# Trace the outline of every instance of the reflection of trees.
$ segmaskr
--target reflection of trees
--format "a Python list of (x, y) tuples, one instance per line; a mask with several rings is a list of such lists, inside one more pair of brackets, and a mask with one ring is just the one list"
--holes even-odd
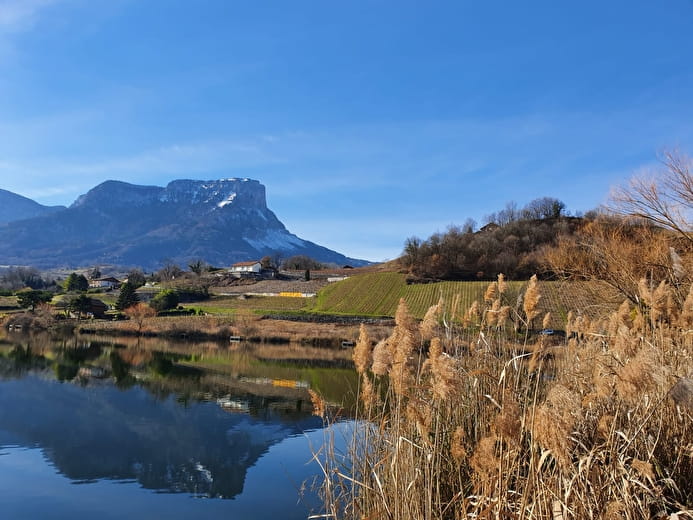
[[(321, 427), (321, 420), (311, 416), (305, 389), (277, 387), (245, 382), (237, 372), (207, 371), (191, 366), (198, 358), (191, 354), (119, 346), (111, 342), (73, 337), (49, 344), (45, 338), (31, 337), (20, 346), (0, 345), (0, 376), (13, 386), (11, 392), (0, 391), (0, 447), (4, 442), (41, 447), (57, 469), (71, 479), (85, 481), (107, 478), (118, 479), (137, 479), (145, 488), (213, 497), (232, 497), (242, 491), (246, 472), (272, 445), (303, 430)], [(260, 379), (264, 372), (268, 378), (314, 377), (310, 369), (274, 365), (249, 359), (242, 365)], [(106, 370), (109, 378), (96, 382), (80, 367), (96, 367)], [(217, 401), (242, 403), (241, 407), (222, 407)], [(76, 384), (56, 384), (53, 378), (62, 381), (73, 380)], [(40, 377), (23, 377), (36, 372)]]
[[(20, 445), (40, 445), (58, 470), (73, 480), (87, 481), (104, 478), (123, 479), (136, 479), (146, 488), (214, 497), (233, 497), (242, 491), (247, 470), (274, 444), (305, 429), (319, 427), (319, 420), (303, 413), (290, 418), (272, 415), (271, 408), (267, 407), (263, 419), (240, 414), (227, 414), (213, 402), (193, 403), (184, 408), (171, 399), (157, 401), (151, 398), (150, 389), (135, 387), (122, 392), (111, 385), (98, 385), (85, 389), (73, 384), (61, 385), (42, 378), (26, 378), (13, 381), (12, 392), (0, 392), (0, 447), (7, 431), (13, 439), (21, 439)], [(28, 418), (26, 410), (32, 411)]]
[(21, 377), (33, 368), (43, 369), (49, 366), (50, 362), (41, 355), (34, 352), (30, 345), (16, 345), (4, 351), (0, 351), (0, 378), (10, 378)]

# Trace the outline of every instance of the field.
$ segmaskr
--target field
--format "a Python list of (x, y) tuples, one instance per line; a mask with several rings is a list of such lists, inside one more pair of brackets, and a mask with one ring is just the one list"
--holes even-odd
[(241, 298), (234, 296), (214, 296), (209, 300), (182, 305), (188, 308), (202, 309), (206, 314), (217, 315), (233, 315), (239, 310), (250, 311), (256, 313), (299, 311), (312, 304), (314, 298), (305, 298), (261, 296), (254, 296)]
[[(451, 314), (455, 305), (457, 313), (465, 311), (475, 301), (481, 300), (490, 282), (444, 282), (407, 285), (405, 275), (391, 272), (359, 275), (330, 285), (319, 292), (311, 312), (372, 316), (394, 316), (400, 298), (404, 298), (412, 314), (418, 318), (422, 318), (429, 307), (436, 304), (442, 298)], [(552, 316), (550, 327), (563, 328), (567, 314), (571, 310), (579, 309), (592, 318), (599, 317), (613, 309), (623, 300), (603, 287), (585, 283), (539, 282), (539, 289), (542, 296), (539, 305), (541, 313), (551, 312)], [(513, 305), (528, 283), (523, 282), (509, 282), (506, 297), (508, 304)]]
[(0, 311), (16, 310), (18, 308), (16, 296), (0, 296)]

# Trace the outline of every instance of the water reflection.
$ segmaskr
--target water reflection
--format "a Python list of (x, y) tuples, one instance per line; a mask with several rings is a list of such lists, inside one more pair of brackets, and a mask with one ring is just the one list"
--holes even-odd
[(168, 345), (166, 351), (153, 349), (150, 345), (129, 346), (108, 342), (71, 338), (58, 341), (27, 337), (0, 341), (0, 449), (10, 447), (39, 447), (56, 470), (74, 482), (87, 483), (108, 479), (137, 482), (141, 487), (159, 492), (182, 493), (198, 497), (234, 498), (243, 492), (247, 472), (273, 446), (305, 431), (322, 427), (321, 420), (312, 416), (307, 388), (313, 387), (336, 394), (355, 384), (352, 371), (344, 369), (317, 368), (285, 359), (271, 362), (248, 351), (229, 352), (223, 349), (196, 348)]

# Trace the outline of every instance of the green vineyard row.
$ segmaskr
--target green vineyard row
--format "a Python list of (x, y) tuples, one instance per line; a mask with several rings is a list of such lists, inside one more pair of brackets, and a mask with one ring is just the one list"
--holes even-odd
[[(404, 273), (371, 273), (354, 276), (326, 287), (319, 292), (311, 311), (323, 313), (371, 316), (394, 316), (400, 298), (404, 298), (412, 314), (421, 319), (430, 307), (442, 300), (448, 313), (463, 314), (475, 300), (483, 304), (483, 296), (490, 283), (477, 281), (457, 282), (451, 281), (408, 285)], [(581, 309), (592, 318), (603, 315), (621, 302), (617, 297), (596, 284), (543, 281), (539, 284), (541, 296), (539, 307), (543, 315), (551, 311), (550, 327), (563, 328), (569, 310)], [(503, 302), (514, 307), (527, 285), (527, 281), (509, 281)]]

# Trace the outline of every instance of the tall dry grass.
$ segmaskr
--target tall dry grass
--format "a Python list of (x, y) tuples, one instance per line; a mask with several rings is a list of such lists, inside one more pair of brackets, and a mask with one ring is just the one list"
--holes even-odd
[(440, 304), (418, 325), (401, 302), (393, 335), (373, 346), (364, 329), (353, 356), (361, 378), (360, 407), (346, 454), (329, 450), (318, 456), (324, 469), (324, 512), (314, 518), (385, 519), (590, 519), (693, 518), (693, 411), (687, 401), (674, 402), (668, 392), (679, 379), (693, 376), (693, 288), (684, 304), (677, 307), (666, 285), (643, 286), (643, 305), (637, 308), (625, 302), (617, 312), (599, 321), (586, 320), (579, 312), (569, 315), (567, 338), (557, 341), (517, 331), (515, 324), (529, 324), (538, 317), (535, 306), (541, 295), (531, 281), (522, 303), (505, 302), (500, 279), (473, 308), (453, 315)]

